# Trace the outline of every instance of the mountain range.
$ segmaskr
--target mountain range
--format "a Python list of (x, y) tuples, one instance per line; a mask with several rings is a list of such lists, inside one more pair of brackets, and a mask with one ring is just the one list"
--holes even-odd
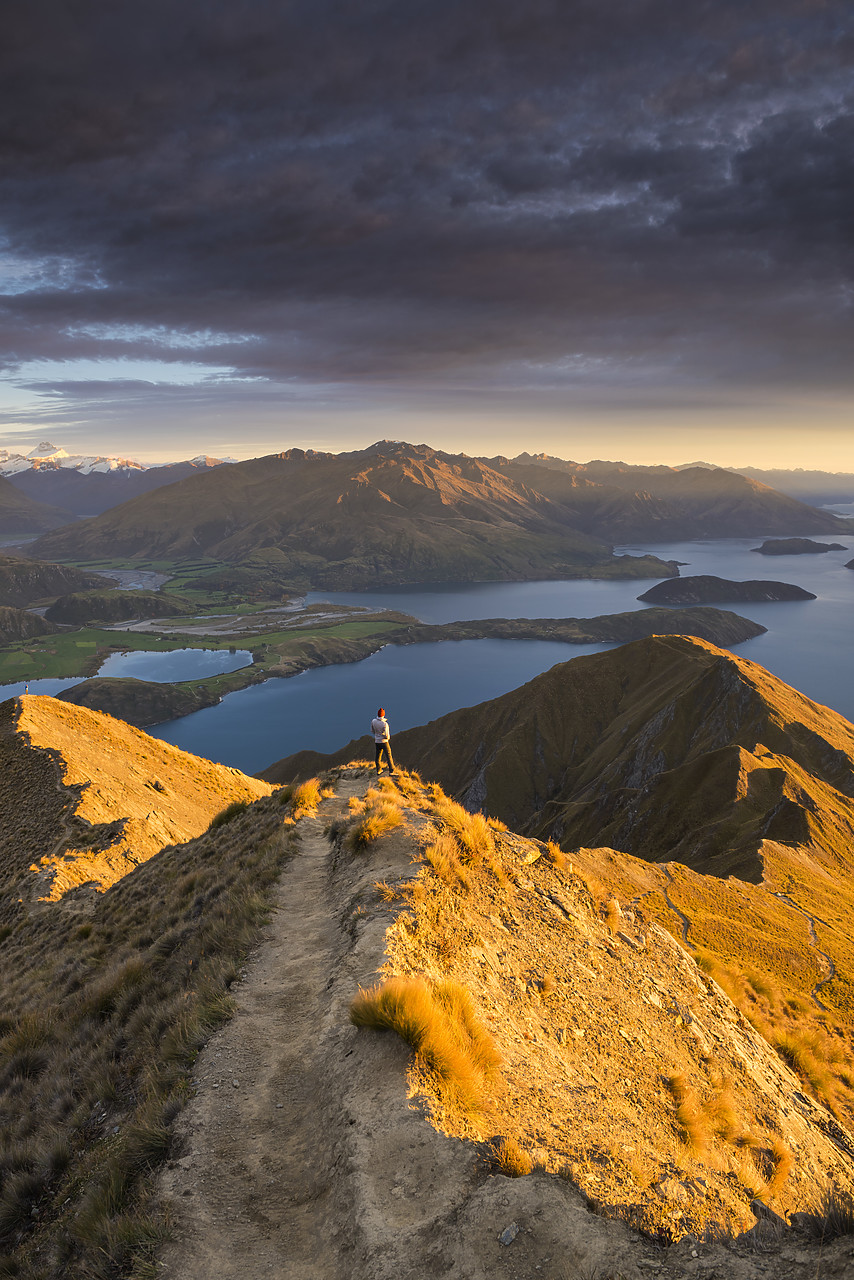
[(476, 459), (388, 441), (366, 450), (336, 455), (297, 450), (218, 468), (132, 501), (101, 516), (40, 540), (32, 550), (49, 558), (94, 558), (106, 554), (164, 559), (204, 555), (227, 562), (261, 561), (289, 574), (295, 580), (327, 587), (364, 587), (380, 582), (455, 581), (541, 577), (665, 576), (676, 571), (662, 562), (612, 557), (610, 544), (574, 528), (570, 510)]
[(106, 555), (161, 559), (204, 556), (231, 563), (260, 563), (273, 566), (295, 582), (329, 588), (356, 588), (388, 583), (611, 576), (675, 576), (675, 566), (612, 555), (612, 543), (618, 540), (848, 531), (848, 522), (799, 503), (753, 481), (722, 471), (635, 468), (609, 463), (574, 464), (541, 457), (485, 460), (439, 452), (427, 446), (385, 441), (363, 450), (335, 455), (294, 449), (269, 457), (214, 468), (121, 505), (101, 515), (40, 539), (33, 553), (50, 559), (93, 559)]
[(497, 458), (490, 461), (504, 473), (516, 477), (556, 501), (565, 503), (577, 513), (579, 527), (594, 535), (608, 528), (614, 541), (653, 541), (749, 536), (760, 527), (769, 534), (844, 530), (845, 522), (826, 512), (821, 512), (744, 474), (703, 465), (693, 467), (641, 466), (599, 461), (582, 464), (544, 455), (521, 454), (512, 460)]
[(0, 476), (6, 477), (20, 491), (36, 502), (57, 507), (66, 513), (65, 523), (71, 518), (97, 515), (132, 498), (223, 464), (226, 460), (202, 455), (187, 461), (156, 466), (145, 465), (129, 459), (97, 455), (70, 455), (62, 448), (44, 440), (25, 456), (0, 449)]

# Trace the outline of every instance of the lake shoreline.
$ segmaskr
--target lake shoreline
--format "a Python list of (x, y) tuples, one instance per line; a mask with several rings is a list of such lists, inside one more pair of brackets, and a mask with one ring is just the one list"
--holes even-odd
[(693, 634), (726, 648), (764, 634), (766, 628), (729, 611), (704, 607), (680, 609), (647, 609), (586, 619), (486, 619), (437, 624), (412, 621), (372, 636), (349, 638), (330, 636), (323, 639), (307, 639), (295, 653), (263, 667), (256, 663), (210, 679), (167, 684), (135, 679), (94, 676), (57, 695), (63, 700), (110, 714), (143, 728), (180, 718), (220, 702), (227, 694), (276, 678), (288, 678), (315, 668), (359, 662), (388, 646), (406, 646), (468, 640), (536, 640), (578, 645), (622, 643), (654, 634)]

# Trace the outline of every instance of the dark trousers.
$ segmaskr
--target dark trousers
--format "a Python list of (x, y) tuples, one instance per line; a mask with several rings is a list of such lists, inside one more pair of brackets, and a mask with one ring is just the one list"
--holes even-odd
[(377, 774), (379, 775), (382, 765), (381, 763), (383, 752), (385, 755), (390, 774), (394, 772), (394, 766), (389, 741), (379, 743), (375, 743), (375, 757)]

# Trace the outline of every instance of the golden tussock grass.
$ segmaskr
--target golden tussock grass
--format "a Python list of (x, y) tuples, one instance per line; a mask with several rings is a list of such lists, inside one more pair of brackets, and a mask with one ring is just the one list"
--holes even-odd
[(711, 1093), (704, 1099), (697, 1088), (689, 1084), (686, 1073), (680, 1072), (667, 1078), (667, 1084), (676, 1104), (676, 1117), (686, 1144), (699, 1158), (706, 1155), (715, 1138), (731, 1143), (737, 1142), (744, 1129), (736, 1108), (730, 1085), (713, 1066), (710, 1071)]
[(443, 825), (445, 832), (453, 835), (458, 847), (458, 857), (463, 866), (487, 868), (502, 886), (508, 884), (508, 877), (497, 851), (494, 833), (495, 829), (483, 814), (470, 812), (454, 801), (450, 800), (440, 791), (439, 797), (433, 800), (432, 812), (437, 821)]
[(399, 800), (370, 788), (367, 792), (365, 798), (355, 805), (350, 801), (350, 807), (357, 819), (348, 832), (348, 840), (351, 848), (355, 851), (362, 850), (384, 835), (400, 827), (404, 821)]
[(546, 842), (546, 851), (549, 859), (557, 871), (562, 872), (566, 872), (570, 865), (567, 856), (561, 848), (554, 842), (550, 840)]
[(455, 837), (446, 830), (437, 833), (434, 839), (425, 847), (423, 856), (443, 882), (452, 887), (457, 885), (467, 890), (471, 885), (471, 880), (461, 860), (459, 846)]
[(771, 1141), (770, 1156), (774, 1166), (772, 1175), (768, 1183), (768, 1194), (772, 1199), (780, 1193), (791, 1174), (795, 1163), (794, 1155), (782, 1138), (776, 1137)]
[(502, 1137), (493, 1141), (488, 1147), (487, 1158), (492, 1171), (514, 1178), (531, 1174), (534, 1168), (534, 1163), (531, 1157), (513, 1137)]
[(618, 930), (622, 921), (622, 911), (619, 903), (616, 898), (610, 897), (605, 905), (605, 922), (609, 930), (613, 934)]
[(478, 1020), (469, 992), (458, 983), (449, 979), (431, 983), (420, 977), (393, 977), (367, 990), (361, 989), (351, 1004), (350, 1017), (355, 1026), (396, 1031), (414, 1050), (417, 1062), (433, 1073), (442, 1099), (470, 1115), (482, 1114), (487, 1109), (487, 1085), (497, 1071), (500, 1059), (492, 1038)]
[(300, 784), (294, 789), (291, 804), (292, 815), (295, 819), (314, 814), (321, 801), (321, 788), (319, 779), (315, 777)]
[(434, 814), (456, 838), (459, 844), (463, 860), (471, 864), (486, 862), (495, 851), (495, 843), (493, 833), (485, 817), (479, 813), (471, 813), (455, 802), (445, 797), (434, 804)]

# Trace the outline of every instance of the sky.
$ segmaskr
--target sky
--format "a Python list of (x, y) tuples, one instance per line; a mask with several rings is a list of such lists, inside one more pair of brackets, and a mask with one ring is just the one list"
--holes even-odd
[(542, 450), (567, 458), (854, 470), (854, 9), (844, 0), (310, 0), (29, 0), (6, 15), (0, 57), (0, 446), (24, 452), (46, 438), (71, 452), (122, 454), (157, 462), (206, 453), (246, 458), (297, 445), (338, 451), (393, 437), (480, 455)]

